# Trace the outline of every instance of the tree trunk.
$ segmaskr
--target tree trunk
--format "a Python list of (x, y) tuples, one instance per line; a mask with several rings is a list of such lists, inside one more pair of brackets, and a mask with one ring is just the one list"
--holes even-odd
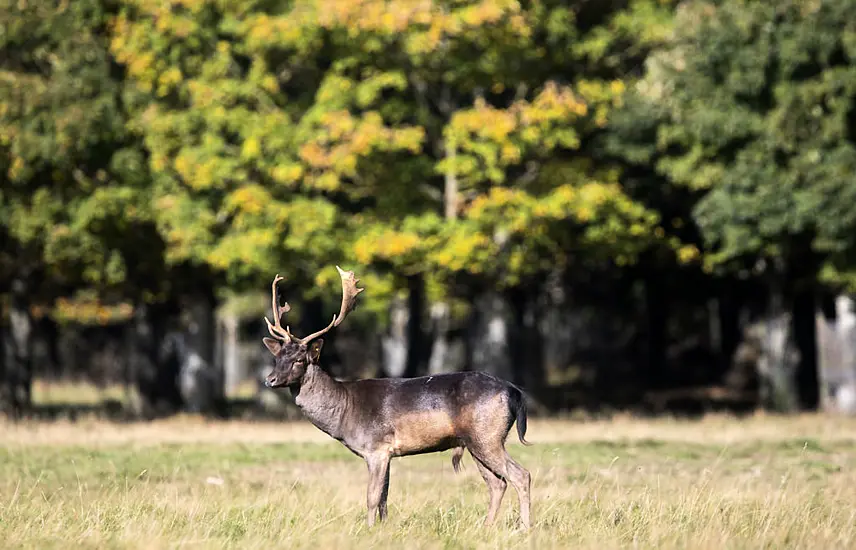
[(544, 286), (542, 300), (545, 308), (540, 315), (540, 328), (539, 333), (543, 346), (544, 370), (545, 382), (549, 376), (560, 377), (571, 361), (573, 342), (578, 339), (568, 301), (568, 292), (558, 273), (552, 273)]
[(798, 352), (798, 362), (796, 367), (795, 378), (799, 407), (803, 410), (817, 410), (819, 403), (819, 380), (818, 375), (816, 321), (815, 315), (818, 304), (816, 287), (818, 274), (822, 264), (821, 259), (811, 246), (811, 234), (798, 236), (788, 257), (787, 275), (791, 293), (791, 306), (794, 339)]
[(502, 295), (494, 291), (489, 291), (476, 298), (474, 305), (475, 313), (471, 330), (471, 365), (473, 370), (485, 371), (509, 381), (513, 379), (512, 348), (510, 341), (510, 332), (514, 322), (512, 309)]
[(12, 414), (11, 398), (12, 396), (8, 382), (7, 372), (13, 360), (12, 356), (10, 339), (11, 335), (9, 334), (5, 325), (4, 319), (0, 318), (0, 413), (8, 414)]
[(68, 376), (59, 351), (59, 342), (61, 337), (59, 324), (49, 317), (45, 315), (36, 326), (36, 330), (42, 343), (44, 352), (44, 362), (41, 366), (38, 373), (34, 367), (33, 372), (34, 377), (44, 376), (50, 379), (58, 379)]
[(425, 305), (425, 286), (424, 277), (420, 274), (407, 277), (408, 291), (408, 307), (409, 313), (407, 327), (407, 346), (406, 361), (404, 377), (416, 377), (425, 374), (424, 366), (426, 365), (423, 348), (424, 337), (422, 323), (422, 316)]
[[(433, 374), (463, 370), (466, 366), (464, 357), (466, 350), (462, 349), (462, 343), (458, 341), (454, 347), (450, 339), (452, 317), (449, 304), (441, 301), (432, 305), (430, 309), (431, 323), (431, 347), (428, 364), (428, 373)], [(444, 175), (444, 215), (447, 223), (453, 223), (457, 219), (458, 211), (459, 188), (457, 176), (454, 170), (454, 161), (456, 154), (456, 147), (450, 137), (444, 144), (444, 153), (450, 161), (449, 167)]]
[(4, 320), (0, 317), (0, 412), (6, 412), (8, 400), (6, 385), (6, 369), (10, 359), (7, 359), (7, 349), (8, 347), (6, 341), (7, 337)]
[(539, 313), (538, 300), (541, 296), (537, 293), (533, 294), (520, 287), (515, 287), (508, 292), (508, 300), (512, 308), (514, 321), (513, 329), (510, 340), (513, 363), (513, 382), (527, 389), (536, 390), (544, 386), (545, 380), (544, 355), (544, 345), (539, 325)]
[(734, 289), (729, 285), (721, 291), (718, 298), (717, 307), (720, 342), (718, 351), (727, 371), (730, 368), (733, 358), (741, 339), (740, 312), (739, 299)]
[(181, 409), (183, 402), (178, 384), (180, 362), (176, 353), (168, 354), (162, 353), (165, 330), (165, 316), (159, 307), (142, 304), (137, 306), (129, 331), (129, 353), (130, 357), (128, 370), (130, 381), (135, 387), (139, 401), (133, 406), (135, 414), (149, 418), (174, 413)]
[(792, 311), (794, 339), (799, 355), (799, 359), (795, 376), (800, 407), (804, 410), (812, 411), (818, 408), (820, 395), (819, 386), (815, 313), (816, 309), (816, 298), (812, 288), (808, 287), (799, 290), (795, 293)]
[(224, 390), (227, 395), (231, 395), (235, 393), (245, 374), (242, 368), (239, 355), (239, 331), (240, 323), (238, 318), (234, 315), (228, 315), (220, 320), (220, 335), (219, 342), (220, 358), (219, 362), (222, 362), (224, 374)]
[(410, 315), (406, 301), (399, 297), (394, 297), (390, 305), (390, 320), (388, 332), (381, 337), (382, 357), (382, 367), (383, 375), (387, 377), (399, 377), (404, 375), (407, 360), (408, 346), (408, 336), (407, 331)]
[(445, 372), (451, 372), (449, 361), (449, 351), (450, 345), (448, 335), (450, 327), (451, 318), (448, 305), (444, 302), (439, 302), (432, 305), (430, 309), (432, 341), (428, 370), (429, 374), (439, 374)]
[(652, 271), (647, 271), (644, 284), (645, 294), (645, 306), (648, 336), (647, 340), (647, 385), (649, 389), (663, 389), (666, 384), (665, 368), (666, 364), (667, 329), (669, 302), (668, 296), (665, 290), (662, 275)]
[(0, 406), (9, 414), (19, 418), (31, 408), (33, 322), (29, 310), (29, 291), (27, 282), (21, 278), (14, 280), (11, 285), (11, 297), (9, 315), (9, 333), (7, 359), (4, 371), (2, 396), (0, 394)]
[(186, 409), (190, 412), (205, 414), (223, 414), (225, 402), (223, 391), (223, 381), (222, 366), (215, 363), (216, 335), (215, 300), (212, 294), (199, 292), (189, 296), (183, 312), (182, 326), (185, 339), (185, 346), (180, 369), (180, 386)]
[(818, 374), (820, 385), (820, 404), (824, 411), (852, 415), (856, 414), (856, 314), (854, 314), (854, 300), (847, 296), (836, 296), (831, 308), (816, 315), (816, 320), (818, 347)]
[(390, 307), (390, 324), (388, 333), (381, 339), (384, 376), (395, 377), (415, 377), (424, 374), (424, 367), (427, 363), (424, 356), (423, 345), (423, 331), (421, 319), (425, 301), (424, 278), (420, 275), (408, 276), (407, 283), (409, 292), (406, 300), (395, 297)]
[(430, 307), (432, 341), (428, 369), (429, 375), (460, 371), (464, 369), (464, 352), (462, 342), (453, 342), (450, 337), (452, 320), (449, 305), (445, 302), (437, 302)]
[(786, 310), (784, 297), (780, 287), (773, 282), (769, 311), (764, 321), (756, 326), (757, 336), (761, 344), (761, 355), (758, 362), (759, 374), (761, 385), (761, 401), (766, 408), (783, 412), (791, 412), (798, 408), (799, 398), (795, 377), (798, 361), (797, 352), (793, 340), (793, 325), (790, 314)]

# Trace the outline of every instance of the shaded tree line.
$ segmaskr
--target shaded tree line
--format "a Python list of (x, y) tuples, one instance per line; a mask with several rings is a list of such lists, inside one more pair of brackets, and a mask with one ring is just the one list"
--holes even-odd
[(521, 384), (545, 407), (660, 405), (675, 388), (730, 387), (724, 401), (791, 410), (817, 408), (824, 392), (818, 361), (818, 319), (834, 323), (840, 313), (831, 304), (853, 288), (856, 32), (845, 16), (856, 8), (852, 0), (767, 2), (627, 0), (610, 3), (494, 0), (454, 2), (343, 1), (95, 0), (58, 3), (0, 1), (0, 207), (3, 409), (17, 414), (28, 409), (33, 375), (47, 376), (51, 362), (35, 364), (34, 341), (44, 342), (57, 363), (71, 363), (61, 338), (122, 340), (122, 377), (142, 398), (142, 414), (164, 414), (183, 409), (225, 413), (224, 382), (238, 360), (238, 342), (260, 336), (265, 290), (278, 272), (298, 326), (322, 326), (337, 298), (335, 263), (355, 270), (368, 289), (349, 329), (324, 355), (337, 375), (414, 375), (464, 369), (487, 369)]

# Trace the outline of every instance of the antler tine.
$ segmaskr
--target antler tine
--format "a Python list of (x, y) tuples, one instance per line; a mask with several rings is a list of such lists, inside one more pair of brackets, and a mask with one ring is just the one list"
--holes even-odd
[(281, 325), (281, 315), (290, 311), (290, 307), (287, 302), (281, 307), (278, 305), (276, 284), (284, 278), (277, 274), (272, 282), (271, 289), (272, 294), (271, 301), (272, 311), (274, 318), (273, 324), (265, 317), (269, 332), (275, 338), (286, 341), (290, 341), (294, 338), (287, 329), (284, 330)]
[(355, 308), (357, 295), (365, 289), (356, 286), (359, 281), (355, 276), (353, 271), (343, 271), (339, 266), (335, 266), (341, 278), (343, 291), (342, 302), (339, 313), (333, 316), (331, 323), (323, 329), (303, 338), (294, 339), (299, 343), (305, 344), (318, 337), (324, 334), (333, 328), (339, 326), (350, 312)]

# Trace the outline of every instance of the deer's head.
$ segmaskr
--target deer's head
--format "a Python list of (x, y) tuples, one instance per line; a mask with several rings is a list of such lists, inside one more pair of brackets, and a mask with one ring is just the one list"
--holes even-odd
[(272, 293), (272, 308), (274, 323), (265, 318), (271, 337), (265, 337), (263, 341), (268, 350), (272, 353), (275, 359), (273, 370), (266, 380), (266, 386), (273, 388), (293, 385), (301, 381), (309, 365), (318, 364), (323, 341), (320, 337), (333, 328), (338, 326), (355, 307), (357, 295), (364, 290), (356, 286), (358, 281), (352, 271), (344, 271), (336, 266), (341, 278), (343, 290), (342, 304), (339, 312), (327, 327), (300, 339), (291, 333), (289, 327), (283, 328), (281, 324), (281, 316), (291, 310), (287, 302), (280, 307), (277, 297), (277, 283), (283, 278), (278, 275), (274, 278), (271, 289)]

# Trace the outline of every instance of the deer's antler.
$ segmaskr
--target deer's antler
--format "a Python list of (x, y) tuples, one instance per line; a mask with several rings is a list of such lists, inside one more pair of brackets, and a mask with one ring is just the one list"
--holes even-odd
[(356, 279), (353, 271), (343, 271), (339, 266), (335, 266), (342, 280), (343, 296), (339, 313), (333, 316), (331, 323), (326, 327), (303, 338), (298, 338), (289, 334), (294, 341), (301, 344), (305, 344), (313, 340), (326, 333), (333, 328), (339, 326), (345, 318), (355, 307), (357, 295), (365, 289), (357, 287), (358, 279)]
[(283, 329), (281, 325), (281, 318), (282, 314), (289, 312), (291, 308), (287, 302), (283, 306), (279, 306), (277, 298), (277, 283), (284, 279), (277, 274), (272, 282), (271, 289), (272, 294), (271, 301), (274, 320), (273, 324), (265, 317), (269, 332), (274, 338), (288, 342), (292, 341), (294, 338), (291, 334), (288, 328)]

